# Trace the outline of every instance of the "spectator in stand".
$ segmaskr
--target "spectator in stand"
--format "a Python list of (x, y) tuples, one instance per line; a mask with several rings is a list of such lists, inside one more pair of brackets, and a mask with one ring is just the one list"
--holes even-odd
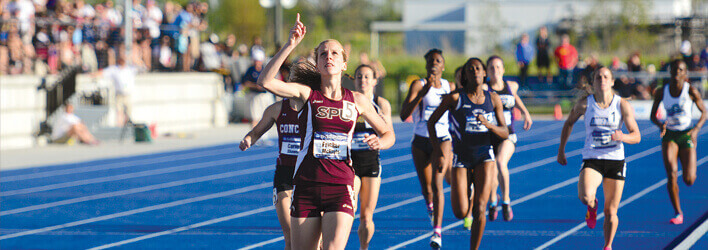
[(612, 72), (616, 72), (627, 71), (627, 65), (622, 62), (619, 58), (619, 57), (614, 56), (616, 57), (613, 57), (610, 65), (610, 69)]
[(146, 9), (143, 15), (142, 19), (145, 27), (148, 29), (150, 37), (154, 40), (158, 39), (160, 36), (160, 25), (162, 22), (163, 17), (163, 13), (157, 5), (156, 5), (154, 0), (148, 0), (147, 2)]
[(681, 44), (679, 51), (683, 60), (686, 63), (687, 69), (693, 68), (691, 66), (693, 60), (692, 59), (693, 55), (692, 48), (690, 41), (686, 40), (684, 40)]
[(157, 52), (156, 58), (158, 59), (158, 65), (157, 69), (164, 72), (173, 71), (176, 63), (176, 58), (173, 52), (172, 47), (171, 39), (168, 35), (163, 35), (160, 41), (160, 43), (156, 50)]
[(519, 79), (520, 88), (528, 88), (527, 84), (528, 70), (530, 62), (533, 60), (534, 52), (535, 54), (534, 47), (530, 43), (529, 35), (525, 33), (522, 34), (520, 42), (516, 45), (516, 59), (520, 70)]
[(262, 45), (262, 40), (260, 36), (256, 36), (254, 37), (253, 38), (253, 44), (250, 49), (250, 55), (253, 57), (254, 54), (257, 50), (262, 52), (265, 53), (265, 50), (263, 46)]
[(707, 40), (705, 48), (700, 52), (700, 64), (704, 66), (704, 67), (708, 67), (708, 42)]
[[(592, 91), (592, 85), (591, 83), (594, 72), (604, 66), (599, 63), (598, 54), (596, 53), (592, 53), (585, 61), (586, 67), (582, 70), (581, 70), (576, 88), (587, 91)], [(587, 92), (590, 93), (592, 92)]]
[(641, 72), (642, 70), (641, 61), (639, 52), (635, 52), (631, 54), (627, 62), (627, 70), (630, 72)]
[(71, 104), (67, 103), (65, 106), (64, 113), (60, 114), (52, 128), (52, 133), (50, 137), (53, 143), (69, 143), (73, 139), (79, 139), (80, 142), (91, 145), (97, 145), (100, 143), (94, 137), (83, 123), (80, 118), (73, 113), (75, 107)]
[(216, 71), (222, 68), (220, 55), (219, 54), (219, 50), (217, 46), (219, 39), (218, 35), (212, 33), (209, 38), (209, 41), (202, 43), (200, 47), (201, 61), (201, 71)]
[(561, 44), (555, 50), (554, 54), (559, 67), (559, 71), (560, 87), (564, 89), (569, 89), (573, 87), (573, 73), (576, 66), (578, 62), (578, 54), (576, 48), (570, 44), (570, 39), (568, 35), (564, 34), (561, 38)]
[(114, 7), (112, 0), (105, 1), (106, 17), (110, 23), (111, 27), (117, 27), (121, 25), (122, 21), (122, 13)]
[[(546, 80), (547, 83), (552, 83), (552, 78), (550, 68), (550, 58), (549, 54), (550, 46), (550, 40), (549, 40), (547, 28), (544, 26), (539, 29), (539, 33), (536, 40), (536, 61), (539, 81)], [(546, 77), (543, 80), (544, 72)]]
[(263, 68), (263, 63), (265, 59), (265, 53), (259, 50), (255, 50), (252, 55), (253, 65), (248, 69), (243, 77), (242, 82), (243, 85), (247, 91), (247, 97), (249, 104), (249, 108), (252, 120), (251, 123), (252, 127), (255, 127), (261, 119), (263, 113), (268, 106), (275, 102), (273, 95), (269, 93), (263, 88), (257, 84), (257, 80)]

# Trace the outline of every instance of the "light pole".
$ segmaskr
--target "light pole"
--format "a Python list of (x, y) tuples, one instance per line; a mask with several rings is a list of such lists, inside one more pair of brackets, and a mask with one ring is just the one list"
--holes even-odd
[(291, 9), (297, 4), (297, 0), (259, 0), (260, 5), (264, 8), (274, 8), (275, 12), (274, 19), (274, 42), (279, 44), (282, 40), (282, 26), (283, 22), (282, 20), (283, 8), (287, 9)]

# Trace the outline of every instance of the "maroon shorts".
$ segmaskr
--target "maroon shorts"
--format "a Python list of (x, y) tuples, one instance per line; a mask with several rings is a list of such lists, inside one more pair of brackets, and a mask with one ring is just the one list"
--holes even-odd
[(352, 186), (343, 184), (308, 183), (307, 185), (300, 184), (295, 186), (291, 211), (291, 216), (300, 218), (305, 217), (321, 217), (323, 213), (332, 212), (345, 212), (354, 216), (353, 206), (354, 198), (354, 194)]

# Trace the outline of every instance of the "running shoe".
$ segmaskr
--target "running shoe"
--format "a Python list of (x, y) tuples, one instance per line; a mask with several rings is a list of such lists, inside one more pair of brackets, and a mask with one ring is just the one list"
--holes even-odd
[(430, 240), (430, 244), (431, 248), (437, 249), (441, 248), (442, 244), (442, 242), (441, 235), (437, 233), (433, 233), (433, 235)]
[(596, 226), (596, 222), (598, 202), (596, 198), (595, 200), (595, 208), (591, 208), (590, 206), (587, 206), (586, 221), (587, 226), (592, 229)]
[(513, 212), (511, 208), (510, 204), (502, 204), (502, 209), (504, 220), (507, 221), (507, 222), (512, 220), (513, 218)]
[(465, 217), (464, 220), (464, 226), (467, 230), (471, 230), (471, 228), (473, 221), (472, 217)]
[(677, 214), (674, 218), (670, 219), (670, 223), (676, 225), (682, 224), (683, 222), (683, 215), (681, 214)]
[(498, 209), (497, 203), (500, 200), (498, 199), (497, 198), (497, 202), (492, 203), (491, 202), (488, 209), (488, 213), (489, 221), (493, 221), (497, 219), (498, 213), (499, 207)]
[(606, 247), (605, 246), (604, 250), (612, 250), (612, 247), (610, 246)]

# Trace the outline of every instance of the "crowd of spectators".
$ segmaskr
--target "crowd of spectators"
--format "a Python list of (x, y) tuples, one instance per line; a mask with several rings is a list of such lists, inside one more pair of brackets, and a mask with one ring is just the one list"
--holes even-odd
[[(130, 64), (148, 71), (210, 71), (231, 72), (230, 66), (241, 55), (248, 55), (247, 48), (238, 50), (235, 36), (229, 35), (222, 44), (215, 34), (207, 35), (208, 22), (206, 16), (209, 10), (209, 4), (205, 2), (189, 2), (183, 6), (170, 0), (160, 6), (153, 0), (132, 0), (132, 9), (125, 14), (124, 5), (114, 5), (114, 0), (110, 0), (94, 5), (87, 4), (82, 0), (0, 0), (0, 74), (33, 74), (38, 75), (55, 74), (65, 68), (79, 65), (84, 72), (93, 72), (116, 64), (117, 55), (130, 51), (130, 55), (125, 55)], [(126, 50), (124, 20), (129, 21), (133, 28), (131, 50)]]
[[(538, 83), (544, 83), (552, 89), (565, 90), (576, 88), (588, 88), (593, 72), (603, 66), (597, 53), (591, 53), (583, 57), (575, 47), (567, 34), (561, 34), (558, 39), (559, 45), (552, 49), (551, 44), (551, 38), (546, 27), (541, 27), (536, 35), (535, 47), (530, 45), (528, 34), (522, 34), (519, 42), (516, 46), (515, 55), (520, 72), (519, 77), (522, 89), (530, 89), (527, 80), (529, 65), (534, 61), (538, 74)], [(676, 54), (657, 65), (643, 63), (639, 52), (632, 52), (624, 62), (617, 56), (613, 57), (607, 66), (613, 71), (616, 78), (614, 88), (623, 97), (644, 100), (650, 99), (652, 91), (662, 83), (662, 79), (656, 76), (657, 71), (663, 71), (668, 72), (669, 63), (670, 59), (682, 58), (686, 63), (690, 72), (706, 72), (708, 68), (708, 44), (697, 52), (693, 50), (689, 41), (683, 41)], [(555, 59), (555, 66), (559, 69), (557, 77), (553, 78), (550, 73), (551, 57)]]

